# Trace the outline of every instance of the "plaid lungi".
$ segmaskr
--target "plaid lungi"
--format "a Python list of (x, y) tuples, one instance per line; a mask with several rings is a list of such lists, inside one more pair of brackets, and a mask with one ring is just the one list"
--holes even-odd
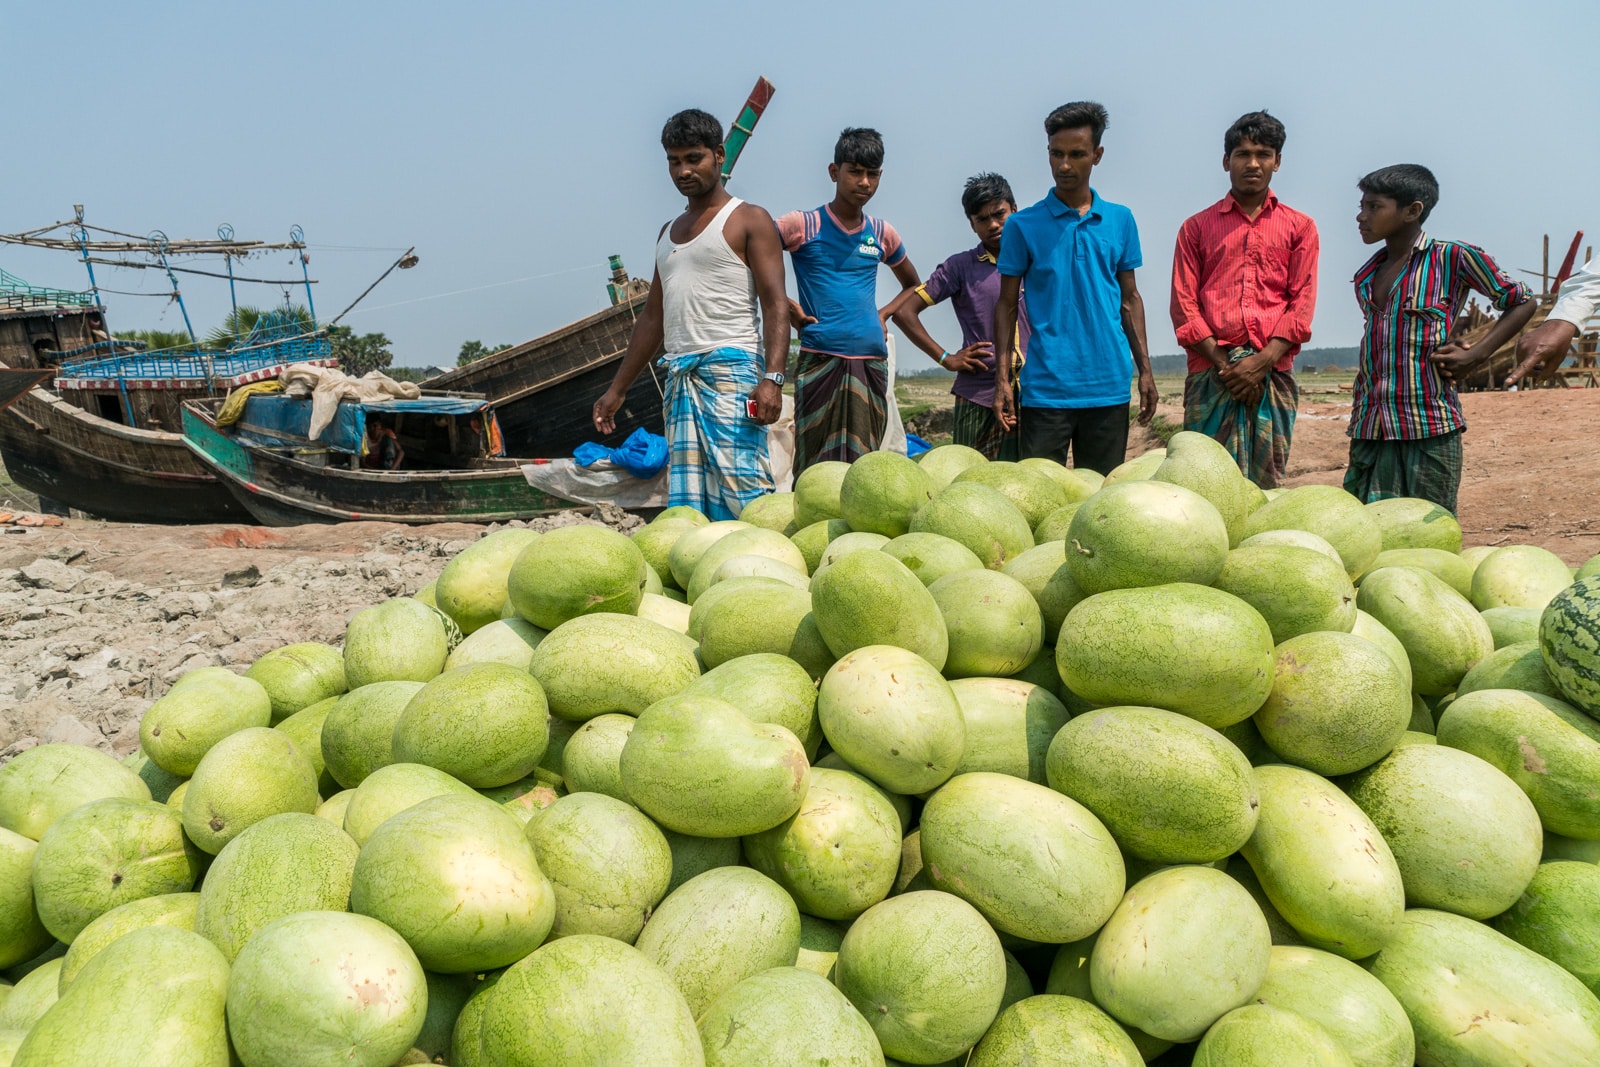
[(957, 395), (954, 400), (952, 435), (953, 443), (974, 448), (990, 460), (1017, 461), (1020, 457), (1020, 431), (1016, 427), (1009, 433), (1003, 430), (992, 408)]
[(813, 463), (826, 460), (850, 462), (880, 447), (887, 425), (887, 358), (844, 358), (800, 350), (795, 388), (796, 444), (794, 469), (797, 474)]
[(1186, 375), (1184, 398), (1184, 429), (1206, 434), (1225, 446), (1238, 463), (1242, 473), (1261, 488), (1275, 488), (1284, 480), (1297, 410), (1298, 388), (1292, 372), (1273, 370), (1264, 382), (1262, 395), (1252, 411), (1228, 392), (1214, 368)]
[(767, 449), (767, 427), (748, 417), (746, 400), (760, 382), (765, 363), (756, 353), (733, 348), (720, 348), (706, 353), (662, 356), (659, 364), (669, 373), (665, 396), (669, 468), (669, 504), (693, 506), (712, 519), (734, 519), (750, 501), (774, 491)]
[(1408, 497), (1430, 500), (1454, 514), (1457, 509), (1457, 497), (1463, 466), (1462, 430), (1420, 439), (1351, 439), (1349, 461), (1343, 484), (1345, 490), (1365, 503), (1395, 497)]

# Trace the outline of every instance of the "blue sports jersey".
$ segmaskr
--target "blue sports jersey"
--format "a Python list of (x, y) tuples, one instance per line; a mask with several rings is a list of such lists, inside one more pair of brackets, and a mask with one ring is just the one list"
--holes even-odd
[(802, 328), (800, 342), (804, 350), (845, 357), (887, 357), (887, 348), (875, 298), (879, 264), (893, 267), (904, 260), (907, 253), (895, 229), (883, 220), (867, 215), (858, 229), (848, 232), (826, 206), (812, 211), (787, 213), (778, 220), (780, 235), (792, 261), (802, 310), (819, 320)]

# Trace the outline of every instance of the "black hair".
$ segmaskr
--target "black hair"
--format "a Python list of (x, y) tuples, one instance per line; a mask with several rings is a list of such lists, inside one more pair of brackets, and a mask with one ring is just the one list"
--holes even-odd
[(1094, 101), (1078, 101), (1059, 106), (1048, 115), (1044, 123), (1045, 133), (1050, 137), (1063, 130), (1087, 127), (1091, 129), (1093, 143), (1096, 147), (1100, 146), (1103, 134), (1109, 125), (1109, 114), (1104, 106)]
[(881, 135), (875, 129), (850, 127), (841, 131), (834, 150), (834, 165), (851, 163), (868, 170), (880, 169), (883, 165), (884, 147)]
[(718, 119), (706, 112), (698, 109), (686, 109), (673, 115), (664, 126), (660, 137), (663, 149), (679, 149), (702, 146), (715, 150), (722, 147), (724, 142), (722, 127)]
[(1264, 110), (1244, 114), (1230, 126), (1224, 136), (1225, 157), (1229, 155), (1243, 142), (1247, 140), (1271, 149), (1276, 153), (1281, 153), (1286, 140), (1286, 132), (1283, 123)]
[(1005, 178), (998, 174), (990, 172), (984, 172), (969, 178), (966, 183), (962, 194), (961, 201), (964, 212), (970, 218), (978, 214), (984, 206), (995, 201), (1003, 201), (1015, 207), (1015, 198), (1009, 184)]
[(1423, 209), (1420, 221), (1425, 221), (1439, 201), (1439, 185), (1433, 173), (1426, 167), (1416, 164), (1400, 164), (1379, 169), (1368, 174), (1358, 182), (1358, 187), (1363, 193), (1391, 198), (1402, 208), (1418, 201), (1422, 203)]

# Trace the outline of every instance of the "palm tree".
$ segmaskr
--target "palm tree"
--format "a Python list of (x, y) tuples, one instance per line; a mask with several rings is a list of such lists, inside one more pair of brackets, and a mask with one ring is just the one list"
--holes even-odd
[(118, 337), (119, 341), (143, 342), (148, 350), (154, 351), (170, 349), (188, 349), (193, 347), (193, 343), (186, 332), (161, 330), (134, 330), (121, 333)]
[(301, 329), (308, 331), (315, 328), (315, 321), (303, 305), (286, 304), (282, 307), (269, 310), (248, 306), (240, 306), (224, 318), (222, 324), (210, 332), (204, 339), (204, 347), (212, 349), (224, 349), (248, 336), (263, 318), (272, 317), (275, 323), (297, 323)]

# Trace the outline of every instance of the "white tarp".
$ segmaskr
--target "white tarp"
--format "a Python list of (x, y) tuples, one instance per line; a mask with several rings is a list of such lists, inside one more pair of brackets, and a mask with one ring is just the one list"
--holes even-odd
[[(587, 504), (607, 503), (627, 509), (664, 508), (668, 505), (668, 472), (665, 468), (651, 479), (639, 479), (605, 459), (586, 468), (571, 458), (525, 464), (521, 468), (528, 483), (535, 488), (566, 500)], [(794, 436), (793, 399), (785, 395), (780, 419), (768, 429), (769, 459), (776, 491), (790, 491), (793, 482)]]
[(880, 450), (891, 451), (904, 455), (908, 452), (906, 434), (899, 412), (896, 393), (896, 349), (894, 336), (886, 336), (887, 348), (887, 421), (884, 436), (880, 444)]
[(308, 435), (311, 440), (317, 440), (332, 420), (340, 401), (378, 402), (394, 399), (414, 400), (421, 396), (421, 389), (414, 383), (396, 381), (378, 371), (372, 371), (360, 378), (351, 378), (336, 368), (302, 364), (286, 367), (281, 376), (286, 395), (303, 399), (309, 397), (313, 403)]

